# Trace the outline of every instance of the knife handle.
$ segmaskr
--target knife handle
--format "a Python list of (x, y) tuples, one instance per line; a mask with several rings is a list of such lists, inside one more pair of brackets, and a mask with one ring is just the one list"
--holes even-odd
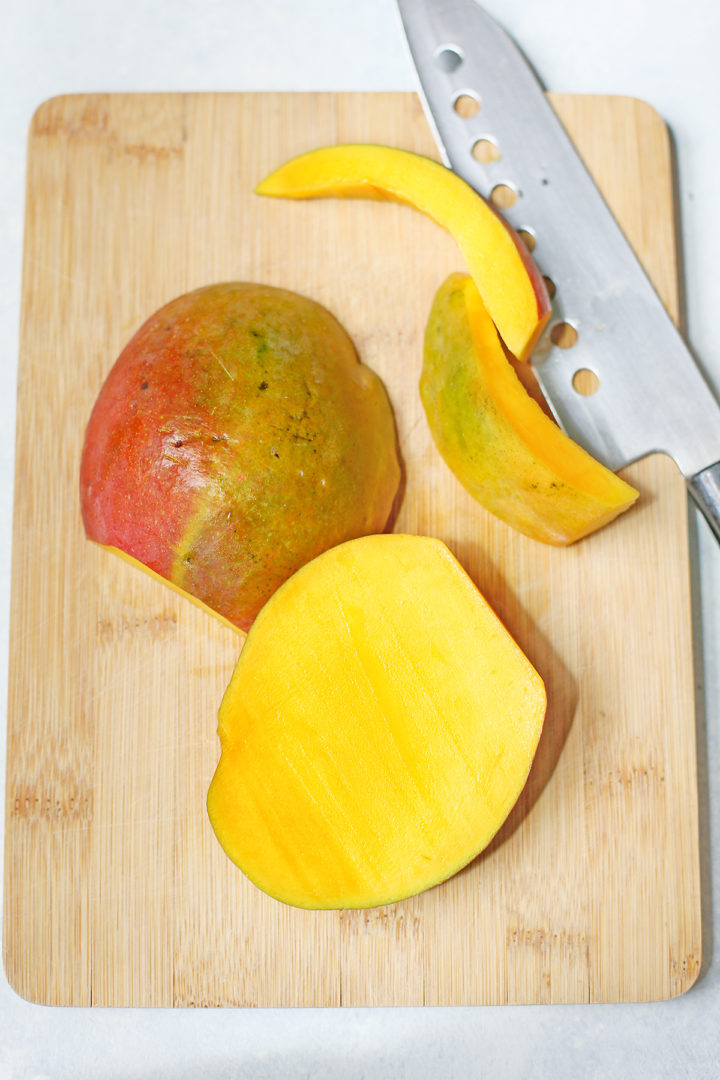
[(695, 502), (706, 518), (716, 538), (720, 541), (720, 462), (711, 465), (692, 476), (687, 481), (690, 492)]

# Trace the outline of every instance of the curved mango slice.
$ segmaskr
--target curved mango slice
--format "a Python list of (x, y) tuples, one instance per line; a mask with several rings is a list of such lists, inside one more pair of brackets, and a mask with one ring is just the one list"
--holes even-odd
[(523, 534), (550, 544), (567, 545), (600, 528), (634, 503), (639, 493), (565, 435), (525, 390), (506, 356), (494, 326), (471, 277), (453, 273), (437, 292), (427, 325), (420, 391), (430, 429), (443, 459), (470, 494), (487, 509)]
[(509, 350), (519, 358), (527, 358), (550, 316), (550, 303), (544, 281), (522, 242), (510, 227), (489, 204), (455, 173), (433, 160), (404, 150), (369, 144), (342, 144), (315, 150), (291, 159), (263, 180), (254, 190), (261, 195), (294, 198), (332, 197), (385, 199), (408, 204), (426, 214), (451, 233), (458, 245), (487, 308)]

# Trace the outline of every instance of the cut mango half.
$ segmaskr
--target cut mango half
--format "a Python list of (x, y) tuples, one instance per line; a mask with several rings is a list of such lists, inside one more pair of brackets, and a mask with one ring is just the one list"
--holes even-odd
[(522, 791), (540, 738), (546, 707), (544, 682), (444, 543), (418, 535), (384, 534), (353, 540), (327, 551), (297, 572), (269, 599), (250, 631), (219, 711), (220, 760), (208, 793), (208, 811), (213, 828), (225, 852), (260, 889), (286, 904), (311, 909), (366, 908), (394, 902), (439, 884), (473, 859), (492, 840)]

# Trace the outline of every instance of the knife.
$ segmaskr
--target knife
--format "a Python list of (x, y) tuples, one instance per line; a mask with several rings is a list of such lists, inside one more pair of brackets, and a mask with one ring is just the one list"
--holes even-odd
[[(656, 451), (672, 456), (686, 480), (691, 495), (720, 541), (720, 406), (547, 99), (527, 60), (503, 29), (473, 0), (396, 0), (419, 83), (420, 97), (444, 162), (488, 200), (496, 186), (516, 199), (501, 212), (511, 226), (536, 238), (534, 257), (541, 271), (555, 286), (552, 316), (531, 358), (535, 374), (555, 418), (567, 434), (613, 471)], [(592, 393), (579, 391), (578, 372), (593, 373)], [(458, 106), (459, 100), (480, 105), (474, 116)], [(490, 153), (473, 154), (477, 144)]]

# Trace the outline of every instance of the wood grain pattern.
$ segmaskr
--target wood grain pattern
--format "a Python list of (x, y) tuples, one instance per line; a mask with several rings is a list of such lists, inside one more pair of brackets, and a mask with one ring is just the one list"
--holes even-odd
[[(374, 140), (437, 156), (417, 99), (409, 94), (78, 95), (51, 100), (38, 110), (30, 130), (19, 390), (12, 594), (3, 958), (11, 985), (25, 998), (51, 1004), (149, 1006), (293, 1006), (618, 1001), (666, 998), (687, 990), (700, 970), (700, 928), (693, 694), (685, 488), (672, 463), (654, 456), (626, 471), (643, 495), (638, 506), (616, 523), (567, 551), (545, 548), (491, 519), (456, 483), (433, 448), (417, 392), (424, 324), (435, 288), (462, 263), (451, 238), (407, 206), (326, 200), (300, 204), (256, 198), (251, 188), (263, 175), (293, 153), (336, 141)], [(78, 465), (85, 422), (102, 381), (121, 346), (154, 308), (188, 289), (220, 279), (253, 279), (299, 290), (327, 305), (347, 327), (361, 355), (385, 379), (396, 413), (408, 483), (397, 529), (441, 536), (460, 559), (548, 683), (550, 707), (537, 759), (520, 801), (491, 847), (453, 880), (409, 901), (371, 911), (315, 913), (290, 909), (259, 893), (223, 856), (207, 821), (204, 796), (218, 757), (216, 709), (242, 643), (236, 635), (169, 590), (83, 539), (77, 496)], [(556, 106), (674, 316), (678, 314), (669, 147), (663, 122), (647, 105), (628, 99), (554, 96)]]

